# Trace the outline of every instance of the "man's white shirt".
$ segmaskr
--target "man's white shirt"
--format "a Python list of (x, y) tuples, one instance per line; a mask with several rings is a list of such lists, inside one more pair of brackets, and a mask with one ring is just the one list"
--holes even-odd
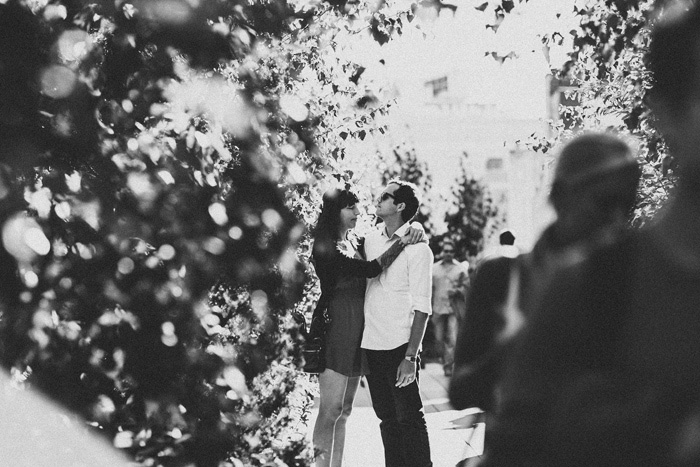
[[(365, 327), (361, 347), (372, 350), (391, 350), (408, 342), (415, 311), (432, 314), (431, 300), (432, 292), (432, 268), (434, 256), (427, 243), (422, 242), (411, 245), (407, 245), (392, 264), (378, 276), (368, 280), (365, 299)], [(406, 232), (409, 226), (406, 222), (391, 237), (387, 236), (385, 227), (382, 223), (365, 237), (365, 250), (368, 260), (376, 259)]]

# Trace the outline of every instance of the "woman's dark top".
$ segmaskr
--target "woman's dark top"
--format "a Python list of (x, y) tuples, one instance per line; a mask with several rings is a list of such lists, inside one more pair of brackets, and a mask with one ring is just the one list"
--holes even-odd
[[(317, 275), (319, 279), (322, 293), (321, 300), (328, 300), (327, 314), (330, 321), (326, 329), (325, 352), (326, 368), (348, 376), (359, 376), (367, 374), (367, 366), (364, 354), (360, 347), (364, 325), (364, 300), (366, 285), (366, 278), (375, 277), (381, 273), (383, 269), (378, 260), (366, 261), (363, 254), (363, 238), (359, 241), (354, 251), (349, 249), (347, 253), (341, 253), (333, 240), (319, 238), (315, 240), (312, 255)], [(402, 248), (399, 241), (390, 250), (394, 254)]]

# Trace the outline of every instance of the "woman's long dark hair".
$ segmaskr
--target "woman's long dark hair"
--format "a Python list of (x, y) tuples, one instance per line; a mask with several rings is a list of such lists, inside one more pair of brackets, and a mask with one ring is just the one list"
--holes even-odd
[(324, 194), (322, 208), (315, 228), (313, 232), (314, 237), (317, 241), (322, 238), (327, 241), (331, 241), (334, 243), (340, 240), (339, 234), (340, 226), (340, 213), (342, 209), (353, 206), (359, 202), (358, 198), (354, 193), (349, 190), (331, 189)]

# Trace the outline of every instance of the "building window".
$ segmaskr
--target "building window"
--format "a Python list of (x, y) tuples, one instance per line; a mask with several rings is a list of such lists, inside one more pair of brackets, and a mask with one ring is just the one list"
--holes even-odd
[(448, 90), (447, 77), (445, 76), (440, 78), (426, 82), (425, 86), (431, 88), (432, 90), (433, 97), (436, 97)]

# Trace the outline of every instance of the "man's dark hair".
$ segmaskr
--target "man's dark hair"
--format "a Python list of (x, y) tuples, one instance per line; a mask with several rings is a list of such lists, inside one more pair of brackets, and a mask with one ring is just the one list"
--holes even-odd
[(653, 29), (649, 51), (646, 57), (647, 68), (652, 72), (652, 86), (645, 97), (651, 99), (651, 105), (655, 101), (662, 101), (670, 105), (675, 110), (681, 109), (693, 100), (700, 91), (700, 20), (700, 7), (696, 2), (682, 15), (667, 13)]
[(509, 230), (505, 230), (500, 233), (499, 237), (499, 241), (500, 245), (514, 245), (515, 239), (515, 237), (513, 233)]
[(394, 204), (405, 203), (405, 208), (401, 213), (401, 217), (404, 222), (410, 221), (417, 213), (420, 202), (420, 197), (418, 187), (413, 183), (398, 179), (392, 179), (386, 184), (388, 185), (393, 184), (398, 185), (398, 189), (394, 192)]

